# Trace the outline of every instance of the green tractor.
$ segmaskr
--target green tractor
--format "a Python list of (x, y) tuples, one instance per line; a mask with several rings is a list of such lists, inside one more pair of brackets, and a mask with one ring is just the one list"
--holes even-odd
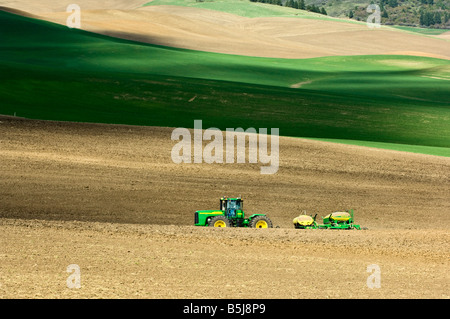
[(222, 197), (220, 200), (220, 210), (200, 210), (195, 212), (195, 226), (227, 227), (238, 227), (261, 228), (273, 228), (273, 223), (265, 214), (255, 214), (251, 215), (247, 218), (245, 218), (245, 214), (243, 210), (243, 199), (239, 197), (235, 198)]
[(354, 218), (353, 209), (343, 212), (335, 212), (321, 218), (323, 219), (323, 224), (319, 224), (318, 227), (320, 229), (342, 229), (346, 230), (355, 229), (359, 230), (361, 229), (360, 225), (354, 224)]

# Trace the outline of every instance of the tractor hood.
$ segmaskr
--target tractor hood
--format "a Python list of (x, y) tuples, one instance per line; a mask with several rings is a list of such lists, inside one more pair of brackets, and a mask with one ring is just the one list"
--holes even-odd
[(224, 213), (220, 210), (198, 210), (200, 211), (196, 211), (196, 213), (201, 214), (222, 214)]

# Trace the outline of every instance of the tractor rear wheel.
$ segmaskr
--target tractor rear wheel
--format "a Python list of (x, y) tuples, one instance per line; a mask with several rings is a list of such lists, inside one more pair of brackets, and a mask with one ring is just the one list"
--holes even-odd
[(229, 219), (224, 216), (216, 216), (210, 219), (208, 226), (213, 227), (221, 227), (219, 228), (226, 227), (231, 227), (231, 225)]
[(249, 224), (250, 228), (273, 228), (273, 224), (271, 220), (266, 216), (258, 216), (252, 219), (251, 220)]

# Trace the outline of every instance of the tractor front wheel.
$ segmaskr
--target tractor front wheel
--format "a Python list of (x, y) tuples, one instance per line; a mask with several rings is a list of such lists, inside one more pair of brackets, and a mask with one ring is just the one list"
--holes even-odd
[(231, 225), (229, 219), (223, 216), (216, 216), (210, 219), (208, 226), (213, 227), (221, 227), (219, 228), (226, 227), (230, 227)]
[(271, 220), (268, 217), (264, 216), (258, 216), (256, 217), (251, 219), (251, 220), (249, 224), (250, 228), (273, 228), (273, 224)]

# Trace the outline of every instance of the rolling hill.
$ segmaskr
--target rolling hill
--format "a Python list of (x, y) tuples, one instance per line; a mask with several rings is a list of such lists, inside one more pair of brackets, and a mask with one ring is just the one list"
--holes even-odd
[(56, 24), (3, 12), (0, 17), (1, 32), (4, 41), (0, 44), (1, 91), (2, 103), (0, 113), (33, 118), (70, 121), (113, 123), (177, 127), (192, 127), (194, 119), (203, 119), (205, 127), (279, 127), (282, 135), (352, 141), (386, 143), (437, 147), (426, 151), (435, 154), (447, 154), (450, 116), (449, 65), (448, 60), (408, 56), (342, 56), (307, 59), (279, 59), (229, 55), (187, 50), (140, 43), (67, 28)]

